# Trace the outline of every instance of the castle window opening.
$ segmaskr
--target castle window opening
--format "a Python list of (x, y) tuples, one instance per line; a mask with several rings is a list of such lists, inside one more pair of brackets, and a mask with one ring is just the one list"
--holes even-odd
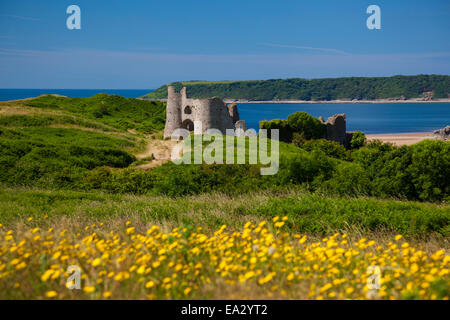
[(187, 114), (191, 114), (192, 112), (191, 107), (190, 106), (186, 106), (184, 110), (184, 113)]
[(185, 119), (187, 120), (184, 120), (182, 124), (182, 128), (183, 128), (189, 131), (194, 131), (194, 123), (189, 119)]

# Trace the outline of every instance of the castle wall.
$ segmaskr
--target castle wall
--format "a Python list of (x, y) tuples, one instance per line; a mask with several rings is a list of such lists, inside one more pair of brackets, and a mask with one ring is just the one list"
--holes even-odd
[(227, 106), (228, 110), (229, 113), (232, 118), (233, 123), (235, 123), (240, 120), (239, 117), (239, 115), (236, 103), (233, 103)]
[(329, 117), (326, 123), (326, 138), (329, 140), (335, 141), (341, 144), (345, 144), (347, 140), (346, 131), (346, 115), (344, 114), (336, 114), (335, 116)]
[(179, 128), (192, 129), (192, 124), (199, 120), (202, 124), (202, 133), (211, 128), (220, 130), (224, 135), (227, 129), (235, 129), (235, 123), (234, 119), (240, 119), (235, 105), (230, 108), (219, 98), (203, 99), (190, 99), (187, 97), (186, 88), (183, 88), (180, 93), (176, 93), (174, 87), (168, 87), (168, 98), (166, 116), (167, 116), (164, 134), (165, 138), (170, 137), (173, 130)]
[[(234, 124), (232, 119), (229, 114), (226, 106), (221, 99), (215, 98), (210, 99), (185, 99), (181, 108), (182, 114), (182, 122), (189, 118), (192, 121), (200, 121), (202, 124), (202, 128), (203, 132), (210, 128), (215, 128), (225, 133), (225, 129), (234, 129)], [(186, 109), (190, 111), (190, 113), (185, 113)]]

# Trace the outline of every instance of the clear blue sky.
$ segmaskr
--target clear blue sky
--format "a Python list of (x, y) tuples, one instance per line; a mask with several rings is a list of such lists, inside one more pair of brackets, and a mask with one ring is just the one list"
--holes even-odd
[[(165, 83), (181, 80), (234, 80), (302, 77), (307, 78), (349, 76), (385, 76), (399, 74), (450, 74), (450, 0), (391, 0), (387, 1), (327, 0), (183, 0), (159, 1), (107, 0), (23, 0), (5, 1), (0, 1), (0, 88), (125, 88), (145, 89), (155, 88)], [(66, 25), (66, 7), (76, 3), (81, 9), (82, 30), (67, 30)], [(366, 26), (366, 9), (371, 3), (381, 7), (381, 30), (368, 30)]]

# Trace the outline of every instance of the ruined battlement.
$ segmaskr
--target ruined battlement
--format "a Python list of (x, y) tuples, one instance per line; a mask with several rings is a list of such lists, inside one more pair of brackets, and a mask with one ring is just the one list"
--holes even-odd
[(346, 134), (346, 115), (344, 114), (336, 114), (335, 116), (329, 117), (325, 123), (326, 125), (326, 138), (329, 140), (335, 141), (341, 144), (346, 144), (347, 137)]

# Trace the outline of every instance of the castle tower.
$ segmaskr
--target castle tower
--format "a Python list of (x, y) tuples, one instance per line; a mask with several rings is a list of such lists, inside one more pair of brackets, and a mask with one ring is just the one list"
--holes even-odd
[[(182, 122), (181, 113), (182, 97), (182, 93), (176, 93), (174, 86), (168, 86), (168, 96), (166, 112), (166, 122), (164, 132), (164, 138), (170, 138), (172, 133), (176, 129), (181, 128)], [(185, 96), (185, 92), (184, 93)]]
[(188, 88), (184, 87), (180, 90), (181, 100), (183, 104), (186, 102), (187, 98), (187, 89)]

